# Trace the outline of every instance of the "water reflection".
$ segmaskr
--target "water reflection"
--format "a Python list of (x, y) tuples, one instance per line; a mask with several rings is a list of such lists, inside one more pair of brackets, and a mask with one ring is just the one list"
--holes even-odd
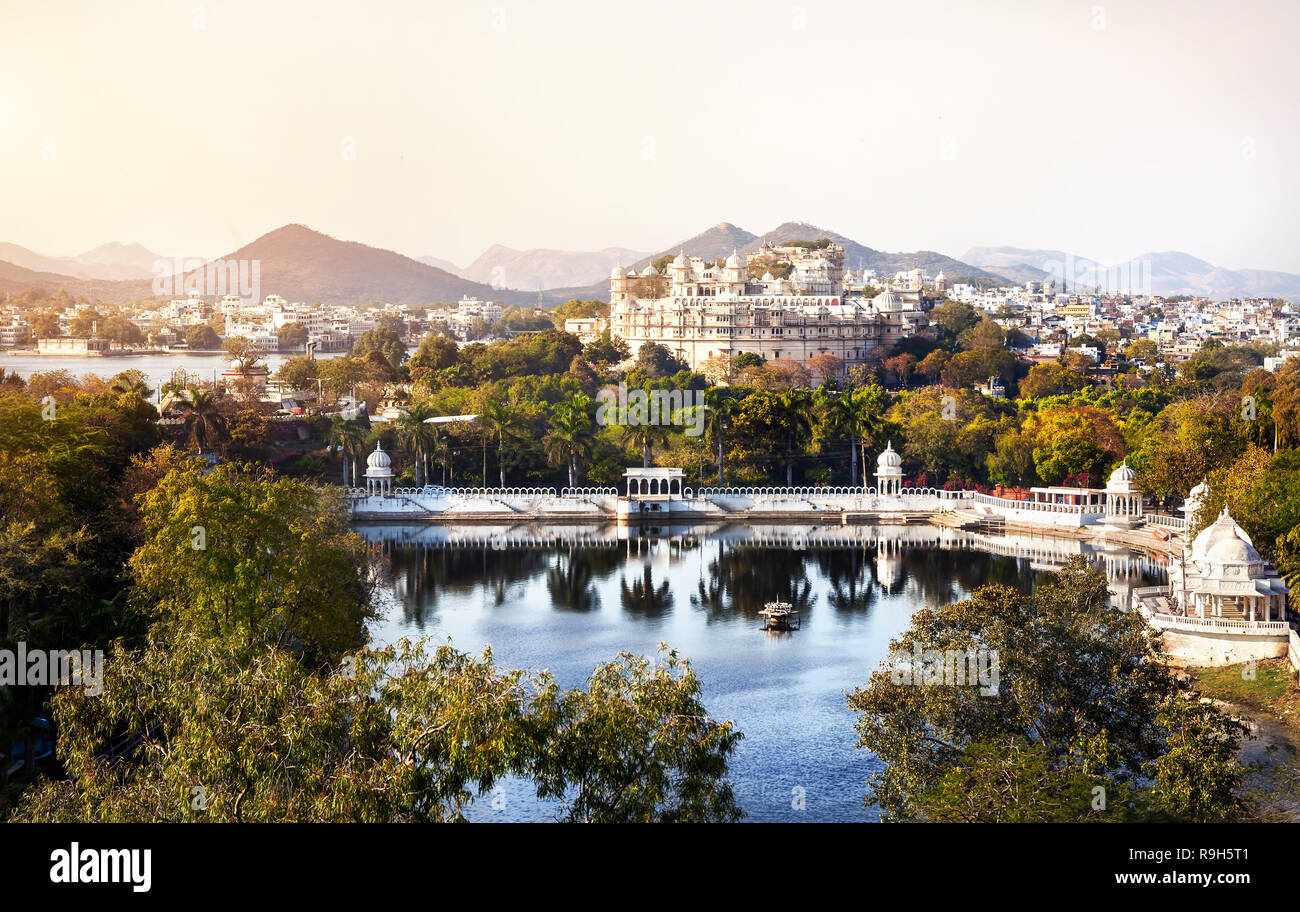
[[(430, 633), (470, 652), (489, 644), (503, 667), (550, 670), (563, 687), (583, 683), (597, 664), (622, 650), (651, 655), (662, 640), (689, 658), (700, 675), (710, 714), (734, 720), (745, 736), (732, 763), (732, 780), (743, 810), (754, 820), (872, 820), (876, 813), (860, 803), (875, 759), (858, 750), (844, 693), (865, 682), (917, 609), (961, 599), (983, 584), (1000, 583), (1028, 590), (1039, 576), (1081, 553), (1105, 571), (1118, 600), (1135, 587), (1164, 582), (1164, 567), (1154, 555), (1070, 539), (972, 533), (923, 526), (771, 527), (726, 524), (637, 530), (600, 525), (481, 525), (453, 527), (429, 525), (359, 525), (358, 531), (375, 545), (376, 563), (391, 587), (393, 607), (371, 629), (377, 642)], [(472, 819), (548, 819), (550, 812), (536, 802), (526, 783), (509, 783), (502, 811), (485, 802), (470, 809)], [(771, 599), (789, 601), (802, 613), (800, 630), (780, 636), (761, 632), (757, 612)], [(798, 786), (807, 797), (804, 811), (792, 808), (789, 794)]]

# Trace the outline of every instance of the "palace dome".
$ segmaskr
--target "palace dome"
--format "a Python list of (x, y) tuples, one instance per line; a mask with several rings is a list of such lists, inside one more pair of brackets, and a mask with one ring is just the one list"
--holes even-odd
[(657, 276), (658, 272), (654, 268), (653, 264), (647, 264), (647, 265), (640, 274), (644, 277)]
[(685, 256), (683, 250), (676, 256), (672, 262), (672, 266), (680, 268), (689, 266), (689, 262)]
[(740, 259), (736, 250), (733, 247), (733, 252), (727, 259), (725, 263), (725, 268), (732, 269), (738, 269), (742, 267)]
[(620, 264), (616, 264), (611, 273), (611, 279), (620, 279), (626, 277), (626, 272)]
[(765, 272), (762, 277), (761, 281), (765, 283), (769, 283), (775, 280), (773, 276), (770, 272)]
[(903, 310), (903, 303), (901, 298), (891, 292), (886, 291), (872, 299), (876, 310), (880, 312), (897, 312)]

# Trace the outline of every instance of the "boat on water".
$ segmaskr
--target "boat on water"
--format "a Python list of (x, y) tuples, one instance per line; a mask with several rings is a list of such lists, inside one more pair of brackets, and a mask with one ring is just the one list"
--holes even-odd
[(759, 614), (763, 621), (762, 629), (770, 631), (775, 630), (785, 631), (799, 629), (799, 614), (789, 602), (773, 601), (766, 604)]

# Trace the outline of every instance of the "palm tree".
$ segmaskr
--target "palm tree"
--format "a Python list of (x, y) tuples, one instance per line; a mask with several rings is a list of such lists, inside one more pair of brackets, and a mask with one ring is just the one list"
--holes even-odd
[(367, 434), (366, 429), (359, 420), (347, 420), (336, 414), (332, 420), (330, 431), (330, 442), (338, 445), (342, 467), (344, 487), (349, 485), (348, 462), (352, 460), (352, 486), (357, 486), (356, 451), (365, 442)]
[(797, 442), (801, 443), (811, 432), (813, 424), (812, 408), (813, 402), (811, 394), (805, 390), (791, 389), (777, 396), (777, 405), (786, 433), (786, 451), (785, 458), (787, 486), (793, 486), (793, 468), (795, 457), (794, 451)]
[(724, 466), (724, 432), (728, 428), (733, 401), (720, 390), (711, 388), (705, 392), (705, 409), (704, 424), (705, 434), (716, 440), (718, 451), (718, 486), (725, 485)]
[(656, 445), (665, 445), (669, 442), (667, 429), (660, 425), (651, 424), (647, 422), (635, 425), (623, 424), (620, 431), (620, 438), (624, 445), (634, 445), (642, 451), (643, 467), (651, 467), (653, 450)]
[(550, 430), (542, 440), (551, 465), (568, 465), (569, 487), (577, 487), (578, 467), (591, 458), (594, 440), (590, 410), (591, 398), (582, 393), (575, 393), (570, 399), (557, 405), (553, 413)]
[[(485, 440), (494, 439), (496, 443), (501, 488), (506, 488), (506, 475), (504, 459), (504, 448), (506, 441), (521, 438), (525, 432), (524, 415), (517, 403), (489, 398), (483, 404), (478, 419)], [(484, 484), (486, 487), (486, 459), (484, 469)]]
[(621, 583), (621, 600), (623, 608), (631, 614), (654, 618), (660, 617), (672, 610), (674, 602), (670, 589), (670, 583), (666, 580), (656, 587), (653, 580), (651, 567), (647, 564), (643, 568), (643, 573), (641, 579), (634, 579), (629, 587), (625, 578)]
[(434, 445), (438, 434), (436, 426), (427, 422), (429, 418), (435, 417), (432, 405), (427, 400), (411, 406), (396, 422), (398, 436), (410, 449), (414, 458), (415, 468), (415, 480), (417, 485), (428, 485), (430, 452)]
[(134, 393), (146, 402), (152, 397), (153, 391), (142, 372), (136, 370), (122, 371), (114, 377), (109, 387), (110, 391), (118, 395)]
[(219, 440), (226, 430), (226, 421), (218, 407), (218, 396), (215, 390), (204, 390), (190, 386), (184, 399), (179, 403), (183, 416), (184, 426), (188, 436), (195, 441), (201, 456), (210, 440)]
[(850, 437), (851, 484), (858, 486), (858, 465), (861, 458), (863, 484), (866, 484), (867, 468), (865, 453), (866, 444), (878, 429), (880, 421), (879, 416), (880, 404), (871, 387), (856, 389), (845, 393), (832, 400), (827, 418), (832, 428)]

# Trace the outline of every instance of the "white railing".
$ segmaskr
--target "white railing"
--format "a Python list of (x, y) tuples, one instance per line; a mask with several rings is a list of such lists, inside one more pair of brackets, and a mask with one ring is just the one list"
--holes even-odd
[(1009, 509), (1072, 514), (1102, 514), (1106, 511), (1103, 505), (1051, 503), (1049, 502), (1011, 500), (977, 492), (968, 492), (967, 496), (978, 503)]
[(1158, 526), (1178, 531), (1186, 530), (1187, 526), (1187, 520), (1183, 517), (1178, 517), (1164, 514), (1146, 513), (1143, 518), (1147, 524)]
[(559, 496), (563, 498), (575, 498), (599, 496), (618, 496), (618, 490), (613, 487), (564, 487), (561, 491)]
[(1285, 621), (1253, 621), (1241, 619), (1217, 618), (1213, 617), (1203, 618), (1191, 616), (1171, 615), (1151, 612), (1148, 616), (1154, 625), (1163, 628), (1198, 630), (1220, 630), (1248, 634), (1254, 633), (1265, 634), (1284, 634), (1291, 630), (1289, 623)]

